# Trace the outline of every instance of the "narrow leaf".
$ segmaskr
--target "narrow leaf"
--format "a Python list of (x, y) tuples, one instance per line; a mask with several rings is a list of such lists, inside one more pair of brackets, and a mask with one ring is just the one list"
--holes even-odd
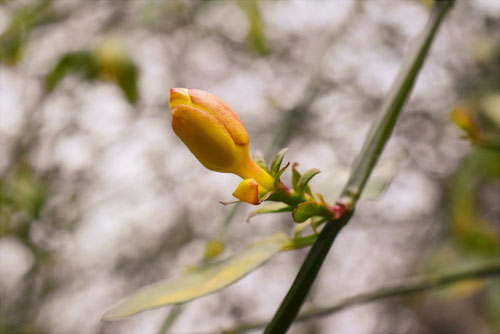
[(302, 175), (300, 173), (297, 169), (298, 163), (295, 162), (292, 166), (292, 185), (294, 190), (297, 191), (298, 191), (298, 183)]
[(280, 170), (281, 164), (285, 155), (289, 149), (288, 148), (284, 148), (276, 155), (271, 164), (270, 168), (270, 172), (272, 176), (275, 176)]
[[(305, 192), (309, 182), (314, 176), (320, 173), (320, 169), (315, 168), (307, 170), (303, 175), (302, 175), (297, 184), (297, 191), (301, 193)], [(310, 194), (310, 189), (309, 192)]]
[(182, 303), (217, 291), (237, 281), (264, 263), (277, 253), (289, 239), (284, 233), (278, 233), (266, 239), (254, 242), (240, 252), (224, 260), (203, 265), (188, 271), (179, 276), (146, 287), (133, 294), (104, 314), (103, 320), (113, 320), (129, 316), (148, 309), (170, 304)]
[(247, 221), (248, 221), (255, 216), (260, 214), (271, 213), (275, 213), (291, 211), (294, 209), (284, 203), (273, 203), (271, 204), (263, 205), (261, 206), (257, 209), (251, 212), (248, 216)]

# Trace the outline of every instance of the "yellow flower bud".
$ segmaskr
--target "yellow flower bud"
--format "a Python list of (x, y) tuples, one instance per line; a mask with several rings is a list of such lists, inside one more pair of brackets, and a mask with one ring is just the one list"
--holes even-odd
[[(249, 157), (249, 137), (240, 119), (228, 105), (217, 97), (207, 92), (201, 90), (181, 88), (171, 88), (169, 101), (172, 117), (172, 126), (174, 131), (198, 160), (207, 168), (218, 172), (233, 173), (245, 179), (254, 179), (262, 193), (273, 189), (273, 178)], [(254, 194), (246, 196), (242, 194), (242, 187), (238, 193), (240, 199), (252, 198), (251, 202), (256, 205)]]

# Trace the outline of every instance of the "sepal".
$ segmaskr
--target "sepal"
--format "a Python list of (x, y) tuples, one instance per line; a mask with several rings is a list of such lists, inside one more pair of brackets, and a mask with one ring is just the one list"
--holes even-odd
[(297, 183), (297, 191), (300, 193), (304, 193), (304, 192), (309, 194), (312, 195), (311, 192), (310, 187), (309, 189), (308, 184), (313, 177), (320, 173), (320, 169), (315, 168), (307, 170), (303, 175), (302, 175)]
[(271, 164), (270, 169), (270, 175), (274, 177), (279, 172), (281, 168), (281, 164), (285, 155), (288, 151), (289, 150), (288, 148), (284, 148), (276, 155)]
[(277, 189), (280, 182), (280, 178), (281, 176), (288, 167), (289, 167), (290, 163), (288, 162), (283, 168), (278, 171), (274, 177), (274, 189)]

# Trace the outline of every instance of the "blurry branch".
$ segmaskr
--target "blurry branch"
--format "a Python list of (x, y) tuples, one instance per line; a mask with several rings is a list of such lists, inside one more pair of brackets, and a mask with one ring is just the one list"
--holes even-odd
[[(460, 282), (466, 280), (484, 278), (491, 276), (500, 276), (500, 258), (496, 258), (476, 265), (447, 271), (440, 273), (411, 278), (398, 284), (381, 288), (349, 297), (324, 307), (314, 307), (300, 312), (295, 321), (304, 321), (313, 318), (327, 316), (352, 306), (387, 298), (406, 295), (438, 288), (443, 286)], [(263, 328), (270, 320), (260, 322), (242, 325), (234, 329), (229, 330), (224, 333), (232, 334), (241, 333), (256, 329)]]
[(297, 315), (336, 237), (344, 225), (348, 223), (354, 212), (355, 205), (382, 151), (392, 132), (399, 114), (411, 91), (438, 29), (446, 14), (455, 1), (435, 1), (430, 18), (424, 29), (414, 40), (392, 85), (378, 118), (367, 135), (362, 149), (358, 157), (354, 162), (351, 174), (337, 204), (338, 209), (347, 210), (339, 219), (328, 222), (321, 232), (317, 240), (313, 245), (288, 292), (270, 323), (266, 328), (264, 333), (285, 333)]

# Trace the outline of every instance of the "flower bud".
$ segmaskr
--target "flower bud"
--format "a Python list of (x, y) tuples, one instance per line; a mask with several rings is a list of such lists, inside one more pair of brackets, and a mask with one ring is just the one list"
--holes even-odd
[[(207, 92), (195, 89), (177, 88), (171, 88), (169, 101), (172, 117), (172, 126), (174, 131), (198, 160), (207, 168), (214, 171), (228, 173), (233, 173), (245, 179), (254, 179), (261, 191), (268, 191), (273, 189), (273, 178), (249, 157), (249, 137), (241, 121), (234, 111), (219, 98)], [(247, 198), (238, 191), (242, 198)]]

